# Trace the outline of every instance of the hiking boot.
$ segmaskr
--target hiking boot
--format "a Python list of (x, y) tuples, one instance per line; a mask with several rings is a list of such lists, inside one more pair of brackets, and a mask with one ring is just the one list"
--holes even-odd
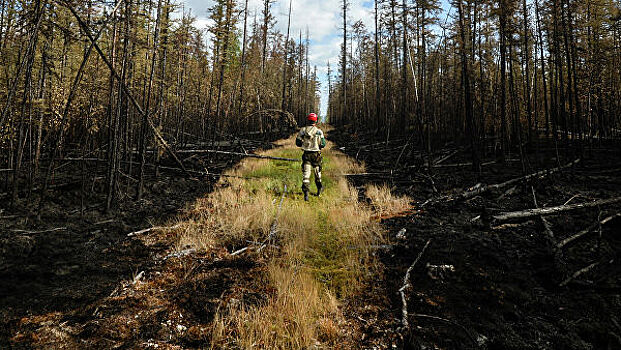
[(317, 183), (316, 186), (317, 184), (317, 196), (319, 197), (321, 195), (322, 191), (323, 188), (321, 183)]

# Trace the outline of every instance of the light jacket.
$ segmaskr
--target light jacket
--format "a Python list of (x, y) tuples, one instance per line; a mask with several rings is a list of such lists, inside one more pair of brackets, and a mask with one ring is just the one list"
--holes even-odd
[(304, 150), (304, 151), (317, 152), (326, 146), (326, 142), (323, 131), (313, 125), (310, 126), (306, 126), (301, 129), (296, 138), (296, 145)]

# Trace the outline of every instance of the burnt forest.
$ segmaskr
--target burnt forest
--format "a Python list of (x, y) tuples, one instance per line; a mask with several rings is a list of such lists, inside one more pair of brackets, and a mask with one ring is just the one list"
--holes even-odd
[(615, 0), (0, 0), (0, 349), (514, 349), (621, 350), (621, 1)]

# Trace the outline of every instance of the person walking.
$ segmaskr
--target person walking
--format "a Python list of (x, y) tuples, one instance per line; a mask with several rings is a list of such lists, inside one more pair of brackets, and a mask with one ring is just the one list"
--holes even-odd
[(304, 150), (302, 157), (302, 173), (303, 177), (302, 184), (302, 190), (304, 194), (304, 200), (309, 201), (308, 197), (311, 173), (311, 171), (314, 173), (317, 190), (317, 196), (321, 196), (322, 188), (321, 176), (322, 162), (321, 150), (326, 146), (326, 142), (323, 131), (317, 127), (318, 116), (314, 113), (310, 113), (307, 117), (307, 125), (300, 130), (296, 138), (296, 145)]

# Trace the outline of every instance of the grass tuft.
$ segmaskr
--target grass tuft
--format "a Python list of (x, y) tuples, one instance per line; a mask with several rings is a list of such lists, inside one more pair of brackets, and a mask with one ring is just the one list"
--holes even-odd
[(376, 212), (379, 217), (405, 212), (411, 208), (411, 200), (407, 197), (394, 195), (388, 185), (384, 184), (380, 185), (368, 184), (365, 188), (366, 195), (370, 200)]

